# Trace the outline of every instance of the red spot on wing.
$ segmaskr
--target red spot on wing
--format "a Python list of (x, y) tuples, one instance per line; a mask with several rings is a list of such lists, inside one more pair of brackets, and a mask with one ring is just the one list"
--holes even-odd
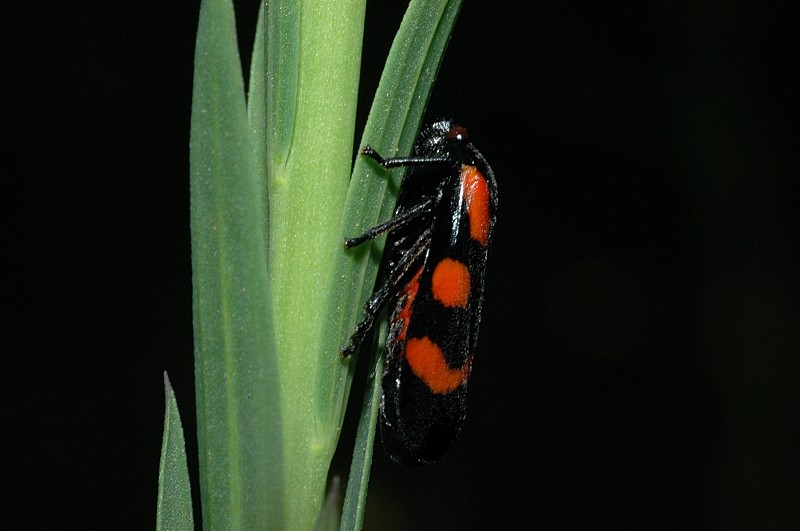
[(421, 267), (414, 276), (403, 289), (401, 296), (406, 298), (400, 311), (395, 314), (394, 321), (401, 321), (401, 328), (394, 341), (405, 341), (408, 326), (411, 318), (411, 307), (416, 297), (419, 287), (419, 278), (423, 270)]
[(445, 394), (453, 391), (465, 383), (469, 377), (471, 366), (472, 356), (470, 355), (463, 366), (453, 369), (448, 366), (440, 347), (427, 337), (421, 338), (411, 338), (407, 340), (405, 355), (412, 370), (428, 387), (435, 394)]
[(444, 258), (436, 264), (435, 268), (432, 275), (432, 293), (434, 298), (446, 307), (456, 307), (467, 308), (470, 291), (470, 274), (468, 268), (463, 262), (449, 258)]

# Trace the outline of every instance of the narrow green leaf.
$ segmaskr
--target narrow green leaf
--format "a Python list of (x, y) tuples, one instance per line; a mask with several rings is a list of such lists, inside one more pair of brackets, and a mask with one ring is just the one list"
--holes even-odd
[(384, 351), (387, 326), (384, 321), (381, 326), (378, 337), (380, 338), (379, 345), (371, 359), (370, 376), (359, 419), (353, 456), (342, 514), (340, 529), (346, 531), (362, 528), (366, 503), (367, 491), (377, 426), (377, 418), (380, 406), (381, 390), (381, 383), (383, 371), (383, 355), (376, 354)]
[(269, 248), (269, 212), (268, 189), (267, 123), (266, 114), (266, 61), (265, 56), (266, 48), (265, 37), (266, 1), (261, 1), (251, 59), (247, 104), (248, 122), (250, 127), (255, 167), (255, 173), (261, 194), (260, 203), (263, 211), (262, 215), (265, 251), (268, 256)]
[(296, 115), (301, 43), (300, 32), (302, 3), (297, 0), (272, 0), (267, 3), (266, 66), (269, 76), (266, 80), (267, 143), (267, 148), (270, 161), (279, 166), (285, 164), (290, 149)]
[(164, 375), (165, 397), (165, 410), (164, 429), (159, 472), (159, 481), (157, 511), (157, 530), (179, 531), (183, 530), (190, 531), (194, 530), (192, 507), (191, 492), (183, 430), (174, 391), (165, 371)]
[(281, 482), (281, 477), (269, 477), (281, 469), (279, 398), (275, 363), (272, 318), (265, 252), (264, 222), (252, 140), (247, 117), (244, 88), (237, 46), (233, 8), (230, 0), (202, 0), (196, 46), (191, 133), (190, 172), (196, 394), (201, 497), (205, 529), (258, 529), (281, 525), (281, 497), (267, 495), (268, 480)]

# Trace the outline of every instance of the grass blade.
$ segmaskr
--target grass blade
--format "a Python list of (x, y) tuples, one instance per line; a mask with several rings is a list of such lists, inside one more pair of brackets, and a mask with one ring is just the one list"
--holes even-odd
[(204, 528), (253, 529), (280, 524), (280, 511), (269, 512), (271, 507), (282, 506), (281, 500), (267, 494), (268, 479), (280, 483), (280, 478), (270, 477), (270, 471), (280, 470), (280, 440), (273, 439), (280, 433), (276, 411), (280, 404), (274, 358), (268, 355), (274, 351), (271, 308), (266, 267), (264, 226), (254, 152), (248, 123), (241, 67), (238, 54), (233, 8), (230, 0), (202, 0), (196, 47), (191, 133), (190, 172), (196, 392), (201, 495)]
[(354, 450), (345, 497), (340, 529), (346, 531), (362, 528), (365, 509), (368, 485), (374, 445), (377, 428), (377, 416), (379, 411), (381, 394), (381, 378), (383, 371), (383, 355), (376, 354), (385, 350), (385, 337), (386, 327), (385, 322), (380, 328), (380, 344), (376, 353), (371, 360), (370, 376), (359, 419)]
[(159, 483), (157, 509), (157, 530), (191, 531), (194, 529), (192, 508), (191, 492), (183, 430), (174, 391), (165, 371), (164, 375), (165, 397), (165, 412), (164, 429), (159, 474)]

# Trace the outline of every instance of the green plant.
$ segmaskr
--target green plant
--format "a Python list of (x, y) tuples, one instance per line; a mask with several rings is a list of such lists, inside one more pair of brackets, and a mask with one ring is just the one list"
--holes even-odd
[[(338, 440), (356, 360), (337, 356), (374, 284), (382, 242), (344, 253), (342, 239), (391, 215), (401, 174), (396, 171), (390, 180), (370, 174), (369, 164), (357, 157), (351, 170), (365, 0), (332, 0), (302, 3), (297, 0), (272, 0), (261, 8), (246, 98), (231, 0), (202, 0), (196, 48), (191, 137), (191, 210), (197, 419), (203, 527), (210, 528), (273, 528), (306, 529), (329, 526), (337, 517), (319, 516), (330, 462)], [(410, 152), (461, 0), (412, 0), (393, 44), (362, 138), (383, 153)], [(362, 416), (341, 526), (344, 530), (361, 527), (379, 391), (372, 381)], [(165, 467), (163, 457), (158, 499), (171, 489), (188, 489), (186, 467)], [(182, 438), (173, 437), (175, 426), (165, 432), (165, 455), (186, 462)]]

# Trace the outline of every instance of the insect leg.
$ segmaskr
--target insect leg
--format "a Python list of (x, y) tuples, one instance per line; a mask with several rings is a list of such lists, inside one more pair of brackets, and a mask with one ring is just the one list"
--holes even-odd
[(369, 229), (359, 236), (345, 239), (344, 244), (348, 249), (359, 245), (368, 240), (374, 239), (387, 231), (396, 229), (406, 225), (420, 216), (431, 211), (434, 203), (434, 198), (429, 197), (413, 207), (395, 216), (387, 221)]
[(384, 158), (379, 154), (369, 145), (365, 145), (361, 150), (361, 154), (365, 155), (373, 159), (384, 168), (387, 169), (404, 166), (428, 166), (438, 164), (452, 164), (451, 160), (444, 156), (414, 156), (406, 157)]
[(363, 341), (367, 334), (374, 324), (380, 310), (389, 298), (396, 293), (404, 277), (409, 271), (412, 265), (422, 256), (423, 252), (429, 248), (431, 236), (431, 229), (426, 229), (420, 236), (414, 244), (402, 257), (393, 269), (390, 278), (377, 290), (373, 294), (364, 306), (365, 312), (365, 317), (357, 326), (347, 346), (341, 349), (341, 355), (345, 357), (351, 355)]

